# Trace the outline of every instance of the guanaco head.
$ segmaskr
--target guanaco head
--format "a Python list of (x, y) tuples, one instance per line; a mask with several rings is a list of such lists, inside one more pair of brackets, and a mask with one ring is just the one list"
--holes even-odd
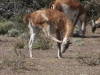
[(93, 34), (100, 25), (100, 18), (94, 22), (94, 20), (92, 20), (92, 32)]
[(70, 40), (68, 38), (64, 38), (62, 43), (61, 46), (61, 53), (63, 53), (68, 49), (70, 44), (71, 44)]

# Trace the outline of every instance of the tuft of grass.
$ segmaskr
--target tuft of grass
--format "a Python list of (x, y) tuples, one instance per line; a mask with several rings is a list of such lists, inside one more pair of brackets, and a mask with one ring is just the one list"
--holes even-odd
[(74, 33), (73, 33), (75, 37), (81, 36), (80, 35), (79, 29), (77, 24), (74, 29)]
[(84, 40), (83, 42), (80, 38), (74, 38), (73, 41), (74, 44), (78, 46), (83, 46), (85, 44)]
[[(26, 63), (25, 58), (26, 58), (24, 53), (23, 53), (21, 49), (17, 49), (17, 47), (23, 48), (22, 47), (24, 46), (22, 45), (18, 45), (19, 43), (16, 44), (16, 42), (11, 42), (14, 46), (13, 50), (15, 54), (9, 55), (10, 56), (5, 56), (4, 55), (2, 64), (4, 68), (8, 68), (7, 67), (9, 68), (13, 71), (17, 72), (21, 70), (27, 70), (27, 66), (26, 68), (25, 64)], [(19, 39), (19, 41), (20, 41), (20, 40)]]
[(25, 70), (28, 71), (33, 70), (33, 67), (31, 67), (35, 65), (33, 63), (29, 61), (27, 63), (25, 55), (20, 48), (18, 51), (15, 47), (13, 50), (14, 50), (15, 54), (8, 55), (3, 57), (3, 60), (1, 64), (0, 64), (1, 66), (2, 64), (1, 69), (4, 68), (8, 68), (15, 72), (19, 72), (17, 73), (21, 72), (24, 72)]
[(81, 64), (85, 64), (89, 66), (95, 66), (100, 65), (100, 53), (98, 54), (94, 54), (87, 56), (88, 55), (83, 56), (79, 53), (77, 57), (78, 62)]
[(19, 48), (20, 49), (24, 48), (25, 44), (26, 46), (27, 40), (26, 39), (21, 37), (17, 37), (14, 41), (11, 41), (12, 44), (15, 49)]
[(17, 48), (21, 49), (25, 48), (28, 49), (29, 36), (29, 33), (22, 33), (20, 36), (16, 37), (17, 38), (13, 41), (11, 41), (12, 44), (15, 49), (19, 49)]
[(74, 36), (76, 37), (80, 36), (80, 32), (79, 31), (75, 29), (74, 32)]
[(10, 56), (6, 56), (4, 57), (2, 65), (3, 65), (3, 68), (9, 68), (13, 71), (16, 71), (17, 73), (18, 70), (25, 69), (25, 64), (24, 66), (25, 62), (25, 57), (23, 57), (23, 54), (18, 55), (16, 56), (17, 55)]
[(8, 35), (12, 37), (15, 37), (20, 35), (20, 31), (16, 29), (12, 29), (8, 31)]
[(34, 43), (33, 48), (36, 49), (40, 49), (45, 50), (50, 48), (51, 47), (50, 40), (48, 39), (43, 38), (40, 38)]

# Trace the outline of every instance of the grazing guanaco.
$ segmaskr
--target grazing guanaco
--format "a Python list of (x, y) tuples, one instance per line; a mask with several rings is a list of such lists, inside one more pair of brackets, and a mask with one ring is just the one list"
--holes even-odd
[(92, 20), (92, 33), (94, 33), (99, 26), (100, 28), (100, 16), (94, 23), (94, 20)]
[(59, 10), (60, 11), (64, 13), (71, 19), (72, 19), (73, 23), (74, 27), (75, 26), (77, 22), (79, 29), (79, 30), (82, 34), (82, 36), (85, 36), (86, 28), (87, 17), (85, 8), (78, 2), (75, 0), (58, 0), (51, 2), (48, 7), (48, 8), (53, 9)]
[[(39, 33), (40, 29), (42, 29), (46, 36), (47, 37), (57, 42), (58, 48), (58, 58), (61, 58), (62, 57), (62, 53), (64, 53), (69, 46), (70, 42), (69, 41), (70, 38), (73, 34), (73, 28), (74, 26), (71, 20), (63, 13), (57, 10), (53, 9), (42, 9), (44, 10), (39, 10), (33, 13), (28, 14), (24, 16), (23, 21), (24, 19), (24, 23), (29, 24), (28, 26), (30, 30), (30, 35), (31, 35), (30, 37), (29, 44), (30, 58), (32, 58), (32, 45), (36, 39)], [(55, 33), (56, 34), (56, 38), (52, 36), (52, 33)]]

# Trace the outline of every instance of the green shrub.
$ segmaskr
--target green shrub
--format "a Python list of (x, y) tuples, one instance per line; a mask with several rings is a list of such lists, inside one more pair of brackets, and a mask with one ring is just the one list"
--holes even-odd
[(0, 34), (8, 34), (8, 35), (13, 37), (17, 36), (23, 32), (27, 31), (28, 30), (27, 25), (25, 25), (22, 23), (14, 22), (10, 21), (6, 21), (4, 22), (0, 22)]
[(29, 40), (28, 41), (29, 38), (27, 33), (24, 33), (22, 34), (13, 41), (11, 41), (12, 44), (15, 49), (20, 48), (18, 49), (24, 48), (25, 48), (25, 47), (27, 44)]
[(27, 25), (23, 23), (19, 23), (18, 25), (18, 29), (21, 30), (22, 33), (26, 32), (30, 32), (27, 30), (29, 30), (28, 25)]
[(21, 35), (20, 34), (19, 30), (15, 29), (12, 29), (8, 31), (8, 35), (14, 37)]
[(2, 22), (0, 22), (0, 34), (6, 34), (7, 33), (7, 29), (6, 25)]
[(83, 46), (84, 45), (84, 41), (83, 41), (79, 38), (74, 38), (73, 41), (74, 44), (79, 46)]
[(15, 27), (15, 24), (11, 21), (5, 21), (5, 23), (4, 23), (7, 28), (7, 30), (9, 30), (14, 27)]
[(50, 42), (50, 40), (41, 38), (39, 38), (34, 44), (33, 48), (36, 49), (40, 49), (45, 50), (50, 48), (51, 47)]
[(14, 44), (16, 48), (21, 48), (19, 49), (24, 48), (25, 43), (23, 42), (25, 41), (21, 41), (19, 42), (14, 42)]
[(30, 38), (30, 34), (26, 32), (27, 33), (23, 33), (19, 36), (27, 40), (31, 39)]
[(15, 27), (15, 24), (11, 21), (6, 21), (4, 22), (0, 22), (0, 34), (7, 34), (10, 29)]
[(74, 36), (79, 36), (80, 35), (78, 30), (74, 30)]

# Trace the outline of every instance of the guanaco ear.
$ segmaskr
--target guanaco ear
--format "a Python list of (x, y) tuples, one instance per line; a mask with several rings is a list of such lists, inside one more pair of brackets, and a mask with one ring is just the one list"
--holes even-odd
[(52, 5), (56, 2), (54, 1), (50, 3), (47, 8), (51, 9), (52, 8), (54, 7)]

